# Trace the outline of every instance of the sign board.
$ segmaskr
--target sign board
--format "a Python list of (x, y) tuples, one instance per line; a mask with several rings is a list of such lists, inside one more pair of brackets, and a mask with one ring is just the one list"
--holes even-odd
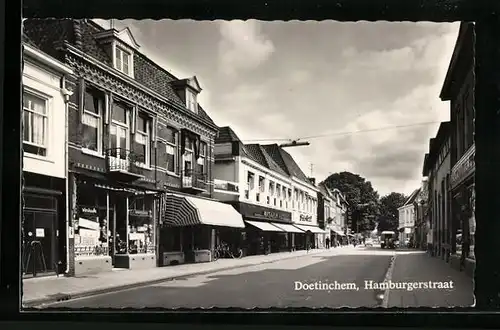
[(99, 231), (92, 230), (80, 228), (79, 233), (80, 241), (78, 245), (81, 246), (93, 246), (91, 247), (98, 245), (99, 233)]
[(129, 240), (136, 240), (143, 241), (145, 240), (145, 236), (144, 233), (130, 233), (129, 236)]
[(312, 222), (312, 216), (305, 215), (301, 214), (299, 218), (301, 222)]
[(149, 217), (151, 216), (151, 212), (150, 211), (140, 210), (131, 209), (129, 210), (129, 214), (130, 216), (143, 217)]
[(453, 169), (452, 169), (450, 181), (452, 187), (454, 187), (461, 183), (465, 179), (474, 172), (475, 168), (475, 148), (473, 145), (466, 153)]
[(40, 237), (41, 238), (45, 237), (45, 229), (43, 228), (36, 228), (36, 237)]
[(99, 230), (100, 228), (100, 226), (98, 222), (89, 220), (83, 218), (79, 218), (78, 222), (78, 226), (81, 227), (93, 230)]

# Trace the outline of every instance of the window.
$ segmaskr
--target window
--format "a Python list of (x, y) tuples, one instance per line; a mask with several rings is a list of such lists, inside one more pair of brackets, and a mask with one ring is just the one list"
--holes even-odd
[(205, 169), (207, 150), (207, 145), (205, 142), (201, 142), (200, 144), (200, 148), (199, 157), (197, 160), (197, 170), (199, 174), (204, 175), (205, 173)]
[(268, 191), (269, 196), (274, 196), (274, 183), (273, 181), (269, 181), (269, 193)]
[(167, 171), (171, 173), (176, 173), (177, 171), (177, 157), (178, 134), (176, 130), (172, 128), (168, 127), (167, 127), (166, 131), (167, 133), (166, 142), (167, 164)]
[(185, 145), (185, 151), (183, 155), (183, 165), (184, 163), (183, 169), (185, 174), (190, 176), (193, 169), (192, 163), (193, 161), (193, 146), (192, 141), (188, 138), (186, 136)]
[(190, 110), (194, 112), (197, 112), (197, 105), (196, 94), (188, 89), (186, 91), (186, 107)]
[(260, 192), (264, 192), (265, 190), (265, 178), (261, 176), (259, 176), (259, 190)]
[(249, 190), (253, 190), (254, 188), (254, 174), (252, 172), (248, 171), (247, 180), (248, 188)]
[(150, 165), (150, 120), (145, 114), (139, 113), (137, 117), (135, 137), (134, 152), (138, 162), (148, 166)]
[(280, 184), (276, 184), (276, 195), (278, 198), (279, 200), (281, 197), (281, 186)]
[(23, 150), (28, 153), (43, 156), (47, 155), (48, 124), (47, 101), (41, 98), (25, 92), (23, 95), (23, 114), (24, 118), (23, 135)]
[(115, 68), (120, 71), (127, 75), (131, 75), (132, 67), (132, 62), (131, 64), (132, 57), (130, 53), (119, 47), (115, 47)]
[(122, 160), (127, 160), (128, 156), (129, 149), (130, 143), (130, 135), (129, 131), (130, 123), (130, 117), (129, 119), (130, 109), (126, 105), (119, 102), (113, 103), (113, 105), (110, 132), (111, 156), (115, 157)]
[(288, 190), (288, 200), (290, 201), (292, 198), (292, 191), (289, 187), (287, 190)]

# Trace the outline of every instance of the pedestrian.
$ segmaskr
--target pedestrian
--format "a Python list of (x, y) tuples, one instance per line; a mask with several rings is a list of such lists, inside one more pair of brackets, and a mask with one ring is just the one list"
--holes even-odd
[(326, 248), (329, 249), (330, 247), (330, 238), (327, 237), (325, 241), (326, 245)]

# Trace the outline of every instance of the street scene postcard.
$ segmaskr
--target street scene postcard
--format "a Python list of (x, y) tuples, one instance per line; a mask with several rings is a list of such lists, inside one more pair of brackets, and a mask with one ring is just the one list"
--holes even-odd
[(475, 196), (474, 89), (475, 23), (416, 23), (308, 21), (239, 21), (56, 19), (29, 19), (23, 20), (22, 39), (23, 58), (22, 79), (23, 142), (22, 291), (22, 308), (168, 308), (348, 308), (470, 307), (474, 305), (473, 280), (475, 265)]

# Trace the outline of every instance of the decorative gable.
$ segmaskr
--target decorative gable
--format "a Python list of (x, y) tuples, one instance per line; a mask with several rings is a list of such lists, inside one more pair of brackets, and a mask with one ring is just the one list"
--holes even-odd
[(105, 50), (112, 60), (113, 66), (115, 69), (131, 77), (134, 77), (134, 52), (139, 50), (140, 46), (136, 41), (129, 28), (125, 28), (119, 31), (113, 28), (106, 30), (93, 35), (97, 42), (104, 46)]

